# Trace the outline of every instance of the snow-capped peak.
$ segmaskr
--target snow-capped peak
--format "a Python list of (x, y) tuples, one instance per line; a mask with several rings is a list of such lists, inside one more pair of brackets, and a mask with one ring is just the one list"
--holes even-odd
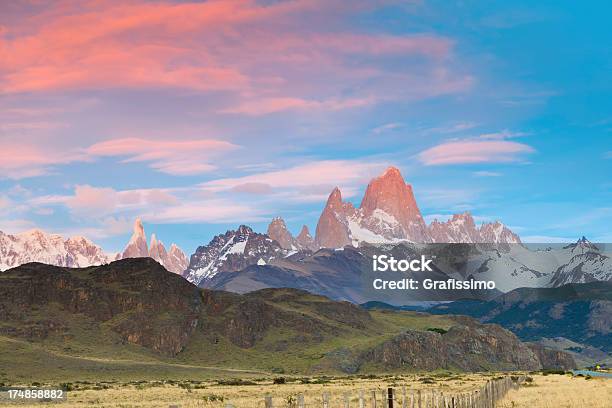
[(83, 267), (107, 263), (110, 259), (103, 249), (84, 237), (78, 236), (65, 238), (60, 235), (48, 233), (39, 229), (33, 229), (15, 235), (0, 233), (0, 270), (4, 270), (30, 262), (39, 262), (58, 266), (71, 267)]

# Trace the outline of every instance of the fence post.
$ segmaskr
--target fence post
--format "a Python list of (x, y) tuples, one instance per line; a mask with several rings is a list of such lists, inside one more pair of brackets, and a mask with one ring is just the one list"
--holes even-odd
[(359, 391), (359, 408), (365, 408), (364, 391), (363, 389)]
[(329, 408), (329, 394), (328, 392), (324, 392), (322, 396), (323, 402), (323, 408)]
[(404, 384), (402, 387), (402, 408), (407, 408), (407, 400), (406, 387)]
[(266, 395), (268, 396), (265, 396), (265, 408), (273, 408), (272, 397), (270, 395)]
[(303, 394), (299, 394), (297, 398), (297, 400), (298, 408), (305, 408), (304, 396)]
[(388, 408), (394, 408), (394, 392), (393, 388), (389, 387), (387, 390)]
[(422, 408), (422, 404), (421, 399), (422, 395), (421, 394), (421, 390), (418, 390), (417, 396), (418, 398), (418, 408)]
[(377, 408), (376, 395), (376, 391), (374, 390), (371, 391), (372, 403), (372, 408)]
[(346, 392), (344, 394), (344, 408), (350, 408), (350, 399), (349, 394), (350, 393)]

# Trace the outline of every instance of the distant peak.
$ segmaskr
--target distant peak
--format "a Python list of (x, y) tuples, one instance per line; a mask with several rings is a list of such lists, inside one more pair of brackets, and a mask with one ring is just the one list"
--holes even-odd
[(244, 225), (240, 225), (238, 229), (237, 228), (237, 233), (243, 235), (249, 235), (254, 232), (253, 231), (251, 227)]
[(141, 219), (140, 218), (136, 218), (134, 223), (133, 232), (134, 236), (144, 237), (144, 227)]
[(286, 224), (283, 218), (279, 216), (275, 217), (274, 217), (271, 222), (271, 225), (279, 225), (286, 226)]
[(465, 211), (465, 212), (458, 214), (454, 214), (452, 218), (453, 220), (466, 219), (474, 219), (469, 211)]
[(383, 173), (380, 177), (398, 177), (402, 178), (401, 172), (400, 171), (397, 167), (393, 166), (389, 166)]
[(331, 204), (341, 204), (342, 202), (342, 195), (340, 189), (336, 185), (332, 191), (329, 196), (327, 202), (328, 206)]

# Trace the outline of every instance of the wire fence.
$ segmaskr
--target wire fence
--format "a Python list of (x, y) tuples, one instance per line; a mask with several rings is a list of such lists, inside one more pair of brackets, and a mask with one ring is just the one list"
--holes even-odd
[[(307, 401), (303, 393), (283, 399), (273, 400), (273, 396), (267, 395), (263, 397), (265, 408), (495, 408), (498, 402), (503, 399), (509, 390), (518, 389), (525, 380), (525, 376), (504, 376), (487, 382), (478, 388), (464, 392), (445, 392), (433, 389), (429, 390), (415, 389), (405, 386), (395, 388), (391, 387), (385, 389), (369, 390), (362, 389), (352, 392), (345, 392), (339, 395), (333, 395), (329, 392), (323, 392), (321, 396)], [(232, 404), (228, 403), (225, 408), (235, 408)]]

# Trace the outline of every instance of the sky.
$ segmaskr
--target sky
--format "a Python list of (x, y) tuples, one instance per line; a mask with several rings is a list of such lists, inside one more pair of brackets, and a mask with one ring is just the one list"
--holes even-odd
[(339, 186), (345, 199), (358, 205), (368, 180), (394, 164), (412, 186), (425, 221), (446, 219), (453, 213), (470, 211), (478, 223), (500, 220), (529, 242), (573, 241), (583, 235), (595, 242), (612, 242), (612, 34), (608, 19), (612, 6), (604, 2), (530, 1), (369, 1), (305, 0), (283, 1), (31, 1), (0, 2), (0, 230), (10, 234), (36, 228), (67, 236), (85, 235), (109, 251), (120, 251), (130, 237), (134, 218), (142, 217), (147, 233), (153, 232), (168, 245), (174, 241), (189, 254), (216, 235), (244, 223), (264, 232), (271, 217), (282, 216), (295, 235), (304, 223), (313, 231), (331, 188)]

